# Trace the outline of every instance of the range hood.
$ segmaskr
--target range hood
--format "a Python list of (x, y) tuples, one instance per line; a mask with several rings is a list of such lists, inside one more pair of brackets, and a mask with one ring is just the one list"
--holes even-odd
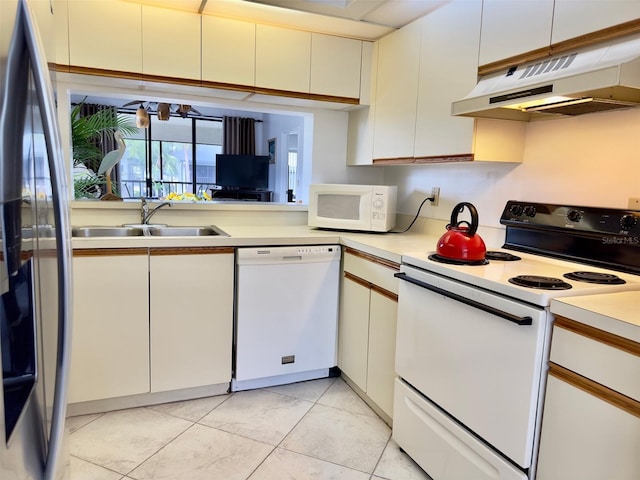
[(452, 104), (452, 114), (457, 115), (527, 121), (542, 118), (555, 118), (640, 106), (640, 36), (634, 36), (623, 41), (611, 42), (557, 55), (533, 62), (511, 67), (505, 70), (481, 77), (475, 88), (464, 98)]

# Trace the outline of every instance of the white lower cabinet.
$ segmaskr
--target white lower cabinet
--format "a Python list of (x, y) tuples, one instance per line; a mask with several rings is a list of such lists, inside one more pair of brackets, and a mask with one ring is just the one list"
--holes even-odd
[(575, 320), (557, 316), (553, 331), (549, 373), (544, 408), (536, 480), (636, 480), (640, 471), (640, 398), (638, 391), (640, 368), (640, 344), (630, 339), (624, 338)]
[(118, 249), (84, 250), (74, 252), (73, 265), (73, 318), (71, 367), (70, 372), (69, 403), (81, 402), (118, 397), (149, 392), (149, 351), (148, 254), (146, 248), (138, 249)]
[(338, 364), (343, 374), (359, 388), (390, 420), (393, 414), (393, 403), (395, 348), (397, 313), (397, 280), (393, 276), (398, 267), (393, 263), (347, 248), (344, 257), (344, 272), (341, 290), (341, 302), (338, 340)]
[(231, 379), (233, 319), (234, 259), (232, 247), (81, 249), (73, 252), (73, 331), (69, 396), (69, 403), (79, 403), (149, 393), (165, 392), (228, 383)]
[(201, 247), (192, 249), (182, 248), (151, 248), (149, 264), (151, 325), (150, 330), (151, 392), (158, 392), (230, 382), (231, 378), (233, 311), (233, 289), (234, 257), (232, 248)]
[(549, 377), (547, 388), (537, 475), (537, 480), (600, 480), (604, 479), (627, 480), (636, 480), (640, 471), (640, 417), (633, 415), (578, 387), (554, 377)]

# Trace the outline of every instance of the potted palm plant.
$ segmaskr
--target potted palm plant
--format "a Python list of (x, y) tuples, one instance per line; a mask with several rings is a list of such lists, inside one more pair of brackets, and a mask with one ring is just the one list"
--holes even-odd
[(74, 198), (98, 198), (105, 190), (105, 185), (111, 185), (109, 176), (110, 176), (114, 155), (106, 154), (110, 157), (109, 168), (104, 172), (100, 171), (100, 167), (103, 161), (103, 155), (99, 145), (104, 135), (118, 141), (118, 148), (122, 148), (124, 144), (121, 140), (121, 136), (137, 133), (138, 128), (131, 124), (125, 116), (117, 114), (115, 109), (108, 108), (100, 110), (93, 114), (86, 116), (80, 116), (84, 101), (73, 107), (71, 114), (72, 151), (74, 166)]

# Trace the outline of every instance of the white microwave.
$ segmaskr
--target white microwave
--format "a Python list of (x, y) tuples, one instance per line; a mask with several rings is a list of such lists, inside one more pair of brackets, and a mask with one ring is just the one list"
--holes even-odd
[(309, 194), (308, 226), (332, 229), (380, 232), (385, 232), (394, 227), (396, 214), (397, 186), (360, 185), (346, 184), (311, 184)]

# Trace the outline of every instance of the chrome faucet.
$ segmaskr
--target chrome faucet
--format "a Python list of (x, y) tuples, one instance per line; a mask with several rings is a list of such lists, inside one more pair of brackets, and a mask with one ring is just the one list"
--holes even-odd
[(164, 202), (154, 208), (150, 210), (147, 201), (145, 197), (141, 197), (141, 223), (146, 225), (154, 214), (161, 208), (165, 206), (171, 207), (173, 205), (169, 202)]

